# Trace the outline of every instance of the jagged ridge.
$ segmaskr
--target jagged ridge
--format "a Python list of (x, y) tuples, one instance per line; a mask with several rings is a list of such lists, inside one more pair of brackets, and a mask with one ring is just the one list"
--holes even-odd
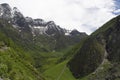
[(22, 27), (23, 28), (27, 27), (31, 28), (32, 32), (32, 33), (34, 36), (40, 34), (53, 35), (57, 34), (61, 34), (65, 35), (67, 33), (69, 34), (66, 30), (60, 27), (53, 22), (55, 21), (49, 21), (47, 22), (42, 19), (33, 19), (30, 17), (24, 17), (24, 16), (15, 6), (12, 10), (11, 8), (8, 4), (4, 3), (6, 4), (1, 4), (0, 7), (0, 17), (6, 19), (14, 25), (14, 27), (16, 27), (20, 29), (20, 31)]

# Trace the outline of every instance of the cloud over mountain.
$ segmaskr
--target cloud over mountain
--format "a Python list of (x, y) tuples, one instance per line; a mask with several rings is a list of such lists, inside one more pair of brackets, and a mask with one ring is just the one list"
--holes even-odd
[[(68, 29), (75, 29), (75, 28), (79, 30), (80, 31), (84, 31), (88, 33), (89, 34), (95, 30), (106, 22), (110, 19), (117, 15), (118, 15), (119, 11), (118, 13), (117, 11), (116, 6), (119, 2), (116, 0), (118, 3), (116, 4), (115, 0), (82, 0), (18, 0), (15, 1), (11, 0), (1, 0), (0, 3), (6, 2), (10, 4), (12, 5), (10, 6), (17, 6), (25, 16), (30, 16), (34, 18), (39, 18), (37, 17), (47, 20), (52, 20), (56, 22), (58, 24), (62, 26), (60, 27), (64, 27)], [(115, 12), (117, 12), (117, 13), (116, 15)]]

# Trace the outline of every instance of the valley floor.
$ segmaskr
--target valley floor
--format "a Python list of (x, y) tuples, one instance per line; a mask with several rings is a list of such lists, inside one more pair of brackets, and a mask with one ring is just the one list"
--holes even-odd
[(66, 65), (68, 61), (66, 61), (59, 63), (59, 64), (54, 66), (50, 68), (44, 72), (44, 76), (46, 77), (46, 80), (67, 80), (65, 79), (70, 80), (76, 80), (73, 76), (72, 74)]

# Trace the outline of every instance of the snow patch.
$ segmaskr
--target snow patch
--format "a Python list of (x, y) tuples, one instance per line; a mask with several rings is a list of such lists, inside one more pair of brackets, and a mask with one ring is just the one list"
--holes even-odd
[(43, 26), (35, 26), (33, 27), (34, 31), (38, 31), (40, 35), (41, 34), (47, 34), (45, 33), (47, 29), (47, 27)]
[(33, 22), (33, 19), (30, 17), (25, 17), (26, 22)]
[(66, 30), (64, 31), (66, 36), (70, 36), (71, 30)]
[(8, 21), (8, 23), (11, 23), (11, 21)]
[(69, 36), (71, 34), (69, 33), (65, 33), (66, 36)]
[(19, 26), (15, 25), (11, 25), (15, 28), (19, 28)]

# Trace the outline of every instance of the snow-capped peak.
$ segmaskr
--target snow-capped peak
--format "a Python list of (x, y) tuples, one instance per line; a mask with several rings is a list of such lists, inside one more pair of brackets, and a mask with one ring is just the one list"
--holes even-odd
[(2, 4), (0, 4), (0, 16), (1, 18), (10, 19), (11, 17), (11, 12), (12, 10), (10, 6), (6, 3)]
[(3, 14), (3, 10), (1, 4), (0, 6), (0, 16), (4, 15)]
[(28, 29), (30, 32), (30, 29), (32, 33), (36, 35), (42, 34), (51, 35), (51, 36), (54, 35), (74, 35), (81, 34), (77, 31), (75, 30), (71, 31), (73, 32), (65, 30), (58, 25), (56, 25), (54, 21), (47, 21), (49, 22), (42, 20), (44, 19), (36, 18), (38, 19), (33, 19), (30, 17), (24, 17), (23, 15), (17, 7), (14, 7), (12, 10), (11, 8), (8, 4), (4, 3), (5, 4), (0, 4), (0, 18), (2, 18), (8, 20), (9, 23), (12, 23), (13, 27), (16, 28), (23, 30)]
[(16, 7), (14, 7), (13, 10), (15, 12), (20, 12), (18, 8)]
[(11, 11), (12, 10), (10, 6), (8, 5), (10, 4), (4, 3), (2, 4), (0, 4), (3, 9), (8, 9), (6, 10)]
[(18, 7), (14, 7), (12, 11), (12, 17), (19, 17), (17, 16), (22, 17), (24, 17), (23, 14), (19, 11), (20, 10), (16, 8)]
[(26, 22), (30, 23), (34, 21), (33, 20), (31, 17), (25, 17)]

